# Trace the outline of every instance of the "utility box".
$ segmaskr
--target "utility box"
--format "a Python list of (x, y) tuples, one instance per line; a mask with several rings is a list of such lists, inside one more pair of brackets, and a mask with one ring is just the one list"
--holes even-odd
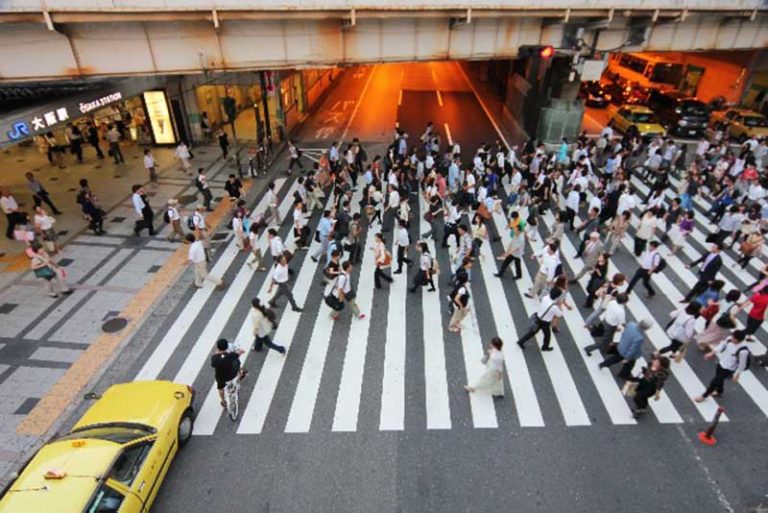
[(536, 138), (541, 141), (547, 143), (558, 143), (564, 136), (570, 142), (577, 138), (581, 130), (584, 107), (581, 100), (572, 100), (550, 99), (549, 105), (542, 108), (536, 133)]

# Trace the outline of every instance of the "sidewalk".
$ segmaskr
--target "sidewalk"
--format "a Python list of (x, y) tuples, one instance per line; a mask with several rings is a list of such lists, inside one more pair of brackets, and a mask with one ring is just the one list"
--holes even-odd
[[(172, 256), (185, 263), (185, 251), (175, 251), (183, 245), (166, 241), (168, 226), (161, 220), (167, 198), (179, 198), (182, 210), (193, 209), (198, 202), (192, 179), (178, 170), (170, 149), (153, 149), (158, 164), (159, 184), (146, 187), (151, 203), (156, 212), (155, 223), (158, 233), (155, 237), (133, 237), (133, 224), (136, 217), (130, 201), (130, 184), (146, 182), (148, 177), (140, 158), (142, 148), (130, 147), (125, 150), (126, 164), (115, 165), (108, 159), (69, 166), (61, 171), (50, 167), (44, 155), (37, 154), (35, 148), (23, 148), (2, 153), (0, 163), (5, 167), (16, 161), (21, 161), (37, 174), (49, 191), (58, 208), (65, 213), (56, 222), (65, 245), (57, 260), (67, 273), (67, 281), (74, 289), (74, 294), (56, 299), (48, 297), (43, 285), (28, 270), (28, 259), (23, 253), (23, 244), (11, 241), (1, 246), (5, 261), (0, 272), (0, 401), (0, 474), (4, 473), (38, 441), (43, 432), (28, 436), (18, 434), (17, 430), (33, 434), (35, 429), (19, 429), (20, 425), (69, 369), (109, 328), (107, 321), (126, 315), (125, 309), (138, 297), (147, 309), (154, 302), (143, 290), (151, 280), (163, 284), (169, 276), (157, 276)], [(98, 237), (87, 231), (71, 189), (82, 176), (88, 178), (108, 213), (104, 227), (108, 234)], [(193, 168), (206, 167), (214, 194), (216, 206), (224, 194), (223, 183), (234, 168), (220, 159), (219, 147), (210, 146), (194, 148)], [(27, 170), (18, 169), (4, 176), (18, 201), (32, 202), (19, 178)], [(130, 321), (138, 321), (142, 311), (133, 309)], [(229, 200), (217, 210), (225, 212), (229, 211)], [(186, 266), (176, 265), (182, 272)]]

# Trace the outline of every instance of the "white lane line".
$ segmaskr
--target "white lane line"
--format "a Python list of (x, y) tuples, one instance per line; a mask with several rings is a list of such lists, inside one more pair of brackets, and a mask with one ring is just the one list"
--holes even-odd
[[(440, 301), (442, 296), (439, 284), (439, 275), (434, 275), (433, 280), (437, 290), (433, 292), (428, 292), (426, 287), (422, 287), (423, 336), (424, 357), (426, 422), (427, 429), (450, 429), (452, 425), (450, 414), (450, 407), (444, 346), (444, 336)], [(424, 233), (430, 229), (429, 223), (424, 220), (423, 215), (426, 211), (427, 205), (422, 195), (419, 193), (420, 205), (420, 220), (419, 233)], [(425, 241), (433, 258), (436, 258), (436, 248), (432, 239)]]
[[(581, 426), (592, 425), (589, 416), (578, 392), (573, 378), (562, 353), (558, 348), (558, 344), (553, 333), (553, 339), (555, 350), (541, 353), (565, 422), (569, 426)], [(522, 265), (522, 278), (518, 282), (519, 290), (526, 291), (532, 287), (532, 281), (527, 267)], [(521, 294), (524, 307), (529, 316), (538, 310), (538, 302)], [(527, 217), (522, 211), (523, 218)]]
[[(483, 355), (483, 345), (477, 321), (474, 300), (470, 297), (469, 306), (470, 312), (463, 322), (460, 336), (468, 384), (470, 385), (476, 382), (484, 372), (484, 365), (480, 362)], [(499, 428), (492, 395), (472, 393), (469, 396), (474, 428)], [(474, 294), (470, 286), (470, 296)]]
[(352, 113), (343, 132), (341, 137), (341, 141), (345, 140), (350, 127), (352, 123), (355, 118), (366, 92), (373, 77), (376, 71), (378, 64), (374, 64), (374, 65), (368, 77), (362, 90)]
[[(469, 305), (469, 313), (462, 323), (460, 337), (467, 380), (467, 384), (471, 385), (479, 379), (484, 370), (484, 366), (481, 362), (484, 352), (484, 347), (479, 330), (473, 296), (474, 292), (471, 287), (471, 282), (467, 283), (470, 295)], [(491, 395), (474, 393), (469, 395), (468, 393), (474, 428), (499, 428), (493, 399)], [(457, 251), (457, 242), (455, 237), (450, 237), (448, 242), (449, 246), (448, 252), (449, 258)], [(451, 272), (448, 268), (443, 272)]]
[(455, 66), (458, 68), (477, 100), (487, 117), (499, 136), (501, 140), (508, 149), (511, 147), (500, 128), (491, 115), (490, 112), (481, 98), (474, 85), (469, 79), (461, 66), (458, 62), (454, 62)]
[[(241, 420), (237, 430), (237, 434), (256, 434), (261, 433), (285, 363), (285, 359), (290, 357), (290, 349), (298, 326), (301, 313), (292, 311), (290, 305), (286, 305), (274, 337), (275, 343), (284, 345), (288, 351), (286, 357), (274, 351), (269, 351), (263, 364), (252, 393), (245, 408), (242, 413)], [(292, 291), (294, 297), (299, 306), (304, 306), (318, 265), (314, 262), (308, 256), (318, 249), (320, 245), (313, 237), (306, 257), (303, 261)], [(325, 209), (330, 208), (333, 204), (333, 194), (329, 193)], [(285, 245), (293, 240), (292, 229)]]
[[(206, 284), (202, 289), (198, 289), (177, 318), (134, 379), (139, 380), (147, 380), (156, 379), (169, 359), (180, 343), (187, 330), (198, 315), (214, 290), (214, 286)], [(215, 276), (222, 276), (232, 263), (239, 252), (233, 239), (224, 251), (222, 255), (211, 270), (211, 274)], [(267, 208), (268, 201), (265, 195), (257, 205), (255, 211), (262, 211)], [(284, 177), (275, 181), (276, 190), (280, 190), (285, 181)]]
[[(626, 400), (620, 390), (609, 369), (599, 369), (598, 365), (603, 358), (596, 350), (591, 357), (584, 354), (584, 349), (593, 339), (588, 332), (582, 337), (578, 331), (586, 331), (583, 327), (585, 321), (582, 315), (577, 311), (567, 311), (565, 317), (575, 343), (611, 419), (614, 424), (636, 424)], [(682, 418), (672, 404), (667, 394), (663, 390), (660, 399), (649, 403), (660, 423), (682, 423)], [(582, 260), (575, 258), (575, 250), (569, 239), (565, 238), (561, 244), (561, 254), (568, 263), (575, 274), (583, 268)], [(554, 220), (548, 212), (545, 221), (550, 227)], [(636, 362), (636, 367), (647, 365), (644, 359), (640, 358)], [(581, 279), (580, 284), (586, 290), (585, 284), (588, 280), (588, 275)]]
[(402, 89), (399, 90), (398, 101), (398, 106), (400, 106), (402, 105), (403, 91)]
[(441, 94), (439, 90), (436, 90), (436, 92), (438, 103), (440, 107), (443, 107), (443, 102)]
[(407, 266), (404, 266), (403, 274), (395, 275), (397, 254), (396, 230), (392, 229), (393, 238), (391, 250), (393, 256), (391, 269), (393, 282), (388, 285), (389, 297), (382, 387), (380, 421), (379, 430), (404, 430), (405, 394), (404, 388), (406, 351), (406, 322)]
[[(480, 259), (480, 268), (490, 300), (490, 305), (497, 331), (504, 341), (503, 351), (509, 380), (519, 421), (522, 427), (541, 427), (545, 425), (541, 410), (524, 356), (518, 349), (515, 343), (519, 337), (513, 319), (511, 311), (509, 307), (510, 303), (500, 279), (494, 276), (497, 267), (494, 263), (494, 256), (489, 243), (485, 241), (481, 250), (484, 256)], [(504, 245), (509, 244), (510, 240), (506, 226), (506, 220), (501, 213), (494, 213), (494, 220), (498, 233), (502, 235)]]
[(373, 252), (367, 249), (373, 245), (375, 232), (369, 227), (365, 242), (363, 259), (357, 285), (355, 289), (357, 293), (357, 302), (366, 318), (359, 320), (353, 319), (348, 337), (335, 410), (332, 431), (352, 432), (357, 430), (360, 401), (372, 310), (374, 284), (373, 275), (375, 269)]
[[(295, 433), (304, 433), (309, 432), (319, 391), (332, 333), (335, 322), (328, 317), (332, 310), (322, 300), (312, 331), (306, 355), (304, 360), (284, 432)], [(358, 188), (351, 200), (352, 204), (358, 204), (362, 197), (362, 188)], [(323, 296), (331, 292), (331, 285), (324, 287)], [(351, 339), (355, 345), (359, 340), (348, 337), (348, 346)], [(345, 307), (341, 315), (345, 315), (349, 307)], [(319, 258), (324, 259), (324, 254)], [(363, 321), (369, 323), (368, 319)]]
[[(334, 323), (329, 317), (330, 309), (323, 301), (320, 306), (309, 343), (285, 428), (285, 432), (292, 433), (304, 433), (309, 432), (313, 416)], [(325, 292), (329, 292), (327, 286)]]
[(453, 146), (453, 141), (450, 129), (448, 123), (444, 123), (444, 126), (448, 142), (451, 147)]

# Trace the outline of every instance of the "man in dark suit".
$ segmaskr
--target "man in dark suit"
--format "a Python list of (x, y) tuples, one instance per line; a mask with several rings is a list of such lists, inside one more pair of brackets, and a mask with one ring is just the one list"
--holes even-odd
[(680, 303), (685, 303), (689, 302), (707, 289), (709, 282), (715, 279), (722, 265), (722, 259), (720, 255), (722, 248), (721, 244), (717, 243), (712, 243), (711, 250), (708, 254), (703, 255), (697, 260), (686, 266), (688, 268), (701, 264), (698, 280), (694, 285), (690, 291)]

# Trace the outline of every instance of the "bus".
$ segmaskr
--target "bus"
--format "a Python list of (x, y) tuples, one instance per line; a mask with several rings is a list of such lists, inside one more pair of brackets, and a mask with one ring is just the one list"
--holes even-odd
[(684, 76), (685, 65), (670, 58), (646, 53), (639, 54), (635, 53), (613, 53), (610, 58), (606, 73), (608, 77), (617, 82), (632, 83), (646, 89), (667, 90), (676, 90)]

